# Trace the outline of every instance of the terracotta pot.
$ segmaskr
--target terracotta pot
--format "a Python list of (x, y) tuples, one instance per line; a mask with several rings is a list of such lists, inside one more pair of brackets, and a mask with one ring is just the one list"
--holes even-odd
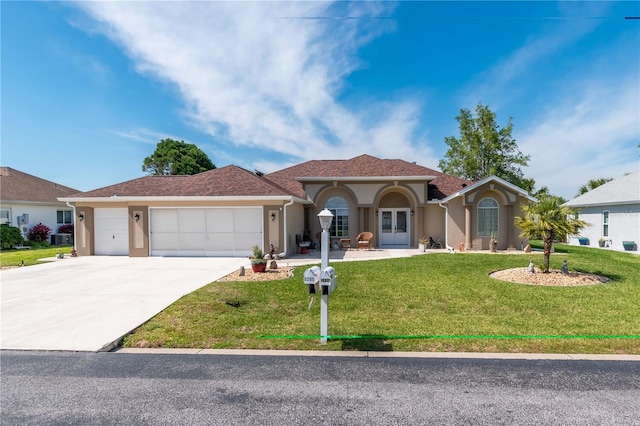
[(252, 271), (255, 273), (262, 273), (266, 271), (267, 261), (265, 260), (252, 260), (251, 263)]

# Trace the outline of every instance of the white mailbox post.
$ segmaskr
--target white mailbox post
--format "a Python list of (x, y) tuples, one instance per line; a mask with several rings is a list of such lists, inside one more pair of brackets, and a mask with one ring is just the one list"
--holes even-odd
[[(322, 231), (321, 240), (321, 266), (322, 270), (320, 274), (320, 285), (322, 290), (321, 301), (321, 320), (320, 343), (325, 344), (327, 340), (328, 330), (328, 311), (329, 293), (335, 288), (335, 284), (331, 285), (331, 281), (335, 281), (335, 270), (328, 265), (330, 240), (329, 235), (329, 231), (334, 215), (327, 209), (323, 209), (318, 215)], [(327, 281), (326, 286), (323, 282), (323, 276)]]
[(333, 267), (328, 266), (320, 272), (321, 303), (320, 335), (320, 343), (323, 344), (327, 343), (328, 329), (329, 295), (334, 291), (337, 285), (337, 276)]

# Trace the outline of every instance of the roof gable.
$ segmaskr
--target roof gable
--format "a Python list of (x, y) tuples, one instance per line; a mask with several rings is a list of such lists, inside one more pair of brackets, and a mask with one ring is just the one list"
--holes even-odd
[(585, 207), (593, 205), (635, 204), (640, 202), (640, 171), (639, 171), (608, 182), (569, 201), (566, 205), (572, 207)]
[(533, 202), (539, 201), (534, 197), (530, 196), (526, 191), (519, 187), (505, 180), (494, 175), (488, 177), (475, 182), (470, 185), (466, 185), (460, 190), (448, 196), (441, 201), (447, 202), (456, 197), (463, 195), (480, 187), (490, 182), (495, 182), (503, 186), (508, 188), (524, 197)]
[(9, 167), (0, 167), (0, 198), (5, 202), (18, 202), (59, 203), (57, 198), (67, 196), (79, 192), (78, 190), (44, 179), (17, 170)]
[(303, 185), (298, 181), (304, 178), (320, 178), (324, 179), (332, 177), (338, 179), (377, 177), (422, 177), (431, 179), (429, 183), (429, 199), (440, 199), (459, 190), (463, 184), (472, 184), (469, 181), (445, 174), (435, 170), (399, 159), (382, 159), (365, 154), (346, 160), (313, 160), (268, 174), (267, 177), (271, 180), (304, 197)]

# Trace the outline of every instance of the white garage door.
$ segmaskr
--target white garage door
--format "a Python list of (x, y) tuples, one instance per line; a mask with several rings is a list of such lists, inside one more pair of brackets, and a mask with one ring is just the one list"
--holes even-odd
[(129, 255), (128, 208), (100, 208), (94, 210), (94, 215), (95, 255)]
[(251, 254), (251, 248), (255, 245), (262, 246), (262, 208), (258, 207), (248, 208), (176, 208), (168, 209), (160, 208), (151, 210), (150, 219), (150, 247), (152, 256), (247, 256)]

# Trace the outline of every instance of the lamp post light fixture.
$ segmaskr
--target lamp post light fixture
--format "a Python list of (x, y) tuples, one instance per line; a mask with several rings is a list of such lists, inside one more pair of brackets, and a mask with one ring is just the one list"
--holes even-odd
[(329, 230), (331, 226), (334, 216), (328, 209), (323, 209), (318, 215), (318, 216), (322, 230), (321, 239), (321, 271), (328, 267), (329, 249), (330, 244), (329, 237)]

